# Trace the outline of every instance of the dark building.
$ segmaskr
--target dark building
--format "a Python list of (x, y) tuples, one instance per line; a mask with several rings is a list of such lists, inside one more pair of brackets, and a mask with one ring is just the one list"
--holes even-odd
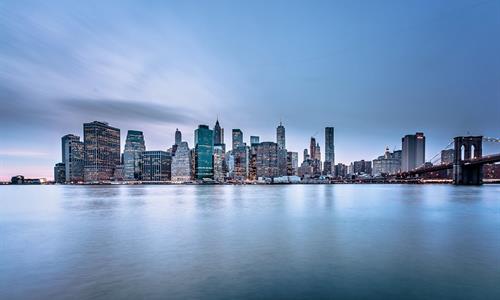
[(182, 141), (182, 136), (181, 131), (177, 130), (179, 129), (177, 127), (175, 134), (175, 145), (178, 145), (176, 146), (180, 145), (180, 144)]
[(259, 140), (260, 140), (259, 136), (250, 136), (250, 144), (251, 146), (255, 144), (259, 144), (260, 143)]
[(339, 162), (336, 166), (335, 164), (335, 176), (341, 178), (346, 178), (348, 173), (348, 166), (344, 164), (340, 163)]
[(404, 172), (410, 171), (420, 167), (424, 165), (425, 161), (425, 137), (423, 133), (418, 132), (414, 135), (407, 135), (402, 138), (402, 149), (401, 170)]
[(224, 144), (224, 130), (220, 125), (218, 120), (217, 118), (214, 128), (213, 133), (214, 145), (219, 145)]
[(80, 141), (80, 137), (72, 134), (68, 134), (61, 138), (62, 152), (62, 162), (65, 166), (65, 183), (73, 183), (82, 182), (84, 179), (84, 143)]
[(142, 164), (142, 153), (146, 150), (143, 132), (134, 130), (128, 130), (123, 156), (123, 180), (141, 180)]
[(11, 179), (11, 184), (24, 184), (25, 179), (24, 176), (20, 175), (16, 175), (18, 176), (13, 176)]
[(287, 158), (288, 154), (287, 150), (283, 148), (281, 150), (278, 145), (277, 155), (278, 163), (278, 176), (287, 176), (288, 174), (288, 167)]
[(278, 149), (281, 150), (286, 149), (286, 144), (285, 131), (285, 127), (282, 125), (281, 121), (278, 127), (276, 132)]
[(171, 168), (172, 158), (170, 153), (165, 151), (144, 151), (142, 154), (143, 161), (142, 168), (142, 181), (169, 181), (171, 178)]
[(325, 162), (324, 173), (327, 175), (333, 175), (334, 173), (335, 158), (334, 145), (334, 127), (326, 127), (325, 130)]
[(359, 175), (362, 174), (366, 174), (371, 175), (372, 171), (372, 165), (371, 161), (359, 160), (361, 161), (357, 161), (353, 162), (353, 174)]
[(256, 177), (278, 177), (278, 148), (277, 143), (271, 142), (263, 142), (258, 144), (257, 148), (256, 161)]
[(61, 184), (66, 182), (65, 164), (63, 163), (57, 163), (54, 167), (54, 181), (55, 183), (59, 183)]
[(116, 128), (109, 126), (108, 123), (95, 121), (93, 122), (84, 124), (84, 178), (85, 182), (93, 182), (108, 181), (112, 179), (114, 175), (114, 170), (117, 165), (120, 165), (120, 130)]
[(234, 179), (241, 180), (245, 180), (248, 178), (249, 172), (249, 147), (248, 147), (244, 144), (240, 146), (239, 146), (235, 149), (232, 152), (234, 159), (234, 173), (233, 175)]
[(209, 129), (208, 125), (199, 125), (198, 129), (195, 130), (195, 179), (213, 179), (213, 153), (214, 149), (213, 140), (213, 130)]
[(297, 176), (298, 174), (298, 153), (296, 152), (287, 152), (287, 175), (290, 176)]
[(232, 150), (234, 150), (238, 148), (239, 146), (243, 145), (243, 134), (241, 130), (239, 129), (233, 129), (232, 132)]

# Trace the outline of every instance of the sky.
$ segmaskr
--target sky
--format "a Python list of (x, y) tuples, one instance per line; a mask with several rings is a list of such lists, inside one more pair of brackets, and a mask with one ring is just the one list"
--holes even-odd
[(0, 180), (9, 180), (13, 175), (53, 178), (53, 165), (61, 160), (60, 137), (69, 133), (83, 136), (82, 123), (99, 120), (121, 129), (122, 150), (127, 130), (143, 130), (148, 150), (168, 149), (173, 143), (175, 129), (179, 128), (189, 146), (193, 147), (193, 132), (200, 123), (213, 126), (217, 117), (225, 131), (225, 142), (229, 145), (231, 128), (241, 128), (248, 143), (250, 135), (259, 135), (264, 141), (276, 141), (276, 127), (281, 120), (286, 128), (287, 148), (302, 155), (312, 135), (319, 141), (324, 155), (324, 127), (334, 125), (336, 161), (346, 163), (359, 159), (371, 160), (383, 154), (385, 147), (401, 149), (401, 136), (421, 131), (426, 135), (426, 158), (434, 157), (454, 136), (472, 134), (500, 137), (500, 0), (341, 1), (42, 1), (2, 0), (0, 6)]

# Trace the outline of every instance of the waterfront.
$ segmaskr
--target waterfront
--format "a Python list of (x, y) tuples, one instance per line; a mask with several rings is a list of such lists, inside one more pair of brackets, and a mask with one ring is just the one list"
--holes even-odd
[(403, 298), (426, 299), (444, 298), (463, 299), (498, 299), (500, 292), (500, 185), (488, 185), (477, 187), (438, 185), (222, 185), (205, 186), (194, 185), (141, 185), (137, 186), (5, 186), (0, 188), (0, 299), (66, 299), (153, 298), (157, 299), (320, 298)]

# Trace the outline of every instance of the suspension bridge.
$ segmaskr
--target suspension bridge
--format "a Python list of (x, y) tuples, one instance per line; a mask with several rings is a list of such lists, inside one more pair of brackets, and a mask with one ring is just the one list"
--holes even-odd
[(402, 172), (394, 175), (399, 178), (414, 178), (428, 173), (446, 170), (452, 170), (453, 183), (456, 185), (479, 185), (483, 183), (483, 165), (500, 162), (500, 153), (487, 155), (483, 155), (483, 143), (500, 143), (500, 139), (480, 136), (457, 136), (443, 150), (453, 149), (453, 161), (439, 162), (441, 151), (430, 160), (431, 164), (425, 164), (413, 170)]

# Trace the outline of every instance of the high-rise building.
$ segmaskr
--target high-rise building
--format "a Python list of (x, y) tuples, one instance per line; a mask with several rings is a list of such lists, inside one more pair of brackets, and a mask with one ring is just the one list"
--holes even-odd
[(175, 145), (180, 145), (180, 144), (182, 141), (182, 135), (181, 131), (178, 130), (178, 127), (175, 132)]
[(418, 168), (424, 165), (425, 161), (425, 138), (424, 133), (418, 132), (414, 135), (407, 135), (402, 138), (402, 154), (401, 171), (406, 172)]
[(250, 144), (251, 146), (255, 144), (259, 144), (260, 143), (259, 140), (260, 140), (259, 136), (250, 136)]
[(256, 166), (256, 172), (257, 177), (278, 177), (278, 148), (277, 143), (271, 142), (263, 142), (258, 145), (257, 149)]
[(195, 179), (213, 179), (213, 153), (214, 149), (213, 140), (213, 130), (209, 129), (208, 125), (199, 125), (195, 132)]
[(309, 155), (311, 159), (315, 159), (317, 158), (316, 153), (316, 145), (317, 145), (316, 141), (314, 137), (311, 137), (310, 142), (310, 144)]
[(319, 143), (317, 143), (316, 148), (316, 156), (315, 158), (320, 161), (321, 161), (321, 149)]
[(371, 175), (372, 173), (372, 168), (371, 161), (359, 160), (361, 161), (354, 161), (352, 164), (352, 170), (351, 174), (360, 175), (360, 174), (364, 174)]
[(248, 147), (244, 144), (239, 146), (235, 149), (233, 149), (232, 154), (234, 158), (234, 173), (233, 178), (239, 180), (245, 180), (248, 178), (249, 172), (249, 147)]
[(339, 162), (336, 166), (335, 164), (335, 176), (338, 177), (342, 178), (346, 178), (348, 173), (348, 166), (344, 164), (340, 163)]
[(189, 182), (191, 179), (191, 153), (187, 142), (181, 142), (178, 146), (174, 156), (172, 157), (171, 172), (171, 180), (174, 182)]
[(278, 176), (287, 176), (288, 174), (288, 163), (287, 161), (288, 153), (286, 149), (280, 149), (278, 145), (277, 155), (278, 165)]
[(241, 130), (239, 129), (233, 129), (232, 132), (232, 150), (234, 150), (238, 148), (239, 146), (243, 145), (243, 134)]
[(309, 159), (310, 159), (310, 157), (308, 153), (308, 149), (307, 148), (303, 150), (303, 161), (305, 161)]
[(64, 183), (66, 182), (65, 169), (65, 164), (63, 163), (57, 163), (54, 167), (54, 182), (57, 183)]
[(278, 149), (282, 150), (285, 149), (286, 149), (285, 128), (280, 121), (279, 127), (278, 125), (276, 133), (277, 139)]
[(110, 181), (113, 177), (115, 167), (120, 164), (120, 130), (116, 128), (109, 126), (108, 123), (95, 121), (94, 122), (83, 124), (84, 134), (84, 181), (89, 182)]
[(324, 173), (327, 175), (333, 175), (334, 173), (335, 158), (334, 145), (334, 127), (326, 127), (325, 130), (325, 164)]
[(224, 130), (220, 125), (218, 120), (217, 118), (214, 128), (214, 145), (217, 145), (224, 144)]
[(65, 183), (73, 183), (82, 182), (84, 179), (84, 143), (80, 141), (80, 137), (72, 134), (68, 134), (61, 138), (62, 146), (62, 162), (65, 167)]
[(382, 175), (394, 174), (400, 172), (401, 166), (401, 160), (400, 151), (396, 151), (393, 153), (390, 152), (388, 147), (386, 147), (384, 155), (380, 156), (376, 159), (373, 160), (373, 175), (377, 176)]
[(235, 162), (234, 156), (232, 150), (231, 150), (225, 153), (225, 164), (226, 170), (225, 168), (226, 173), (226, 177), (230, 178), (234, 178)]
[(249, 152), (249, 179), (252, 180), (257, 180), (257, 168), (256, 164), (257, 160), (257, 149), (259, 145), (258, 141), (259, 137), (253, 136), (251, 138), (251, 144)]
[(124, 180), (141, 180), (142, 162), (142, 153), (146, 150), (143, 132), (134, 130), (128, 130), (124, 149), (123, 158), (123, 176)]
[(218, 182), (223, 182), (225, 178), (224, 173), (224, 161), (225, 157), (223, 148), (221, 144), (214, 146), (213, 162), (214, 176), (214, 180)]
[(298, 175), (298, 153), (296, 152), (287, 152), (287, 175), (290, 176), (294, 176)]
[(143, 159), (142, 170), (142, 181), (169, 181), (171, 178), (171, 166), (172, 158), (169, 152), (157, 150), (158, 151), (144, 151), (142, 154)]

